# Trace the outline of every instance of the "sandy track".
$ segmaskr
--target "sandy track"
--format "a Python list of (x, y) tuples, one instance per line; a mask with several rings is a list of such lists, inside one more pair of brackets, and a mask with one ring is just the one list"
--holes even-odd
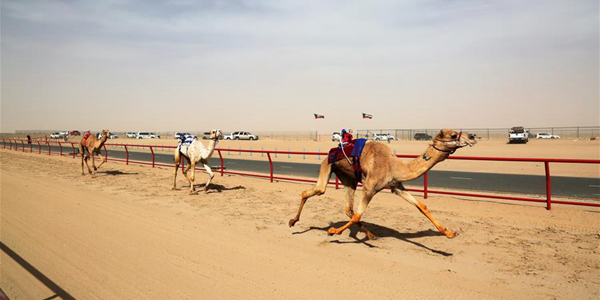
[[(436, 196), (424, 201), (442, 224), (461, 233), (452, 241), (440, 236), (418, 211), (390, 193), (377, 194), (363, 220), (381, 239), (369, 242), (355, 229), (340, 236), (329, 237), (324, 233), (332, 221), (336, 227), (347, 220), (342, 211), (343, 191), (331, 189), (322, 198), (310, 200), (297, 227), (290, 229), (286, 224), (297, 208), (299, 192), (309, 186), (237, 177), (216, 177), (213, 193), (189, 196), (185, 189), (170, 191), (171, 169), (106, 163), (95, 178), (79, 175), (80, 167), (72, 158), (51, 157), (0, 150), (1, 202), (1, 241), (72, 297), (83, 299), (203, 298), (286, 299), (397, 299), (401, 298), (484, 299), (597, 299), (600, 286), (600, 237), (599, 210), (556, 205), (550, 213), (538, 205), (462, 200)], [(0, 287), (12, 299), (38, 299), (50, 297), (55, 294), (3, 251), (1, 255)]]

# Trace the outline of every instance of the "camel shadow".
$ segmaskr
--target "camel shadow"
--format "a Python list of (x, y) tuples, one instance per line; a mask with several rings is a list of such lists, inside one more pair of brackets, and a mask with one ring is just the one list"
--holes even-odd
[[(453, 253), (449, 253), (444, 251), (433, 249), (413, 240), (419, 238), (433, 236), (441, 236), (445, 237), (442, 233), (430, 229), (422, 231), (410, 233), (403, 233), (391, 228), (367, 222), (362, 222), (371, 232), (380, 238), (387, 238), (389, 237), (398, 239), (402, 241), (407, 242), (436, 254), (447, 257), (453, 255)], [(378, 247), (370, 243), (368, 237), (358, 238), (358, 233), (361, 232), (358, 226), (354, 225), (348, 228), (350, 232), (349, 236), (355, 241), (347, 241), (333, 240), (329, 243), (345, 244), (350, 243), (360, 243), (371, 248), (376, 248)], [(340, 221), (324, 227), (318, 227), (312, 226), (303, 231), (295, 232), (291, 234), (302, 234), (313, 230), (317, 230), (327, 232), (330, 227), (334, 227), (339, 228), (348, 222), (346, 221)]]
[(119, 170), (108, 170), (106, 171), (97, 171), (97, 174), (104, 174), (113, 176), (122, 175), (136, 175), (139, 173), (135, 172), (136, 173), (130, 172), (126, 173)]
[[(244, 186), (226, 187), (222, 185), (218, 184), (211, 183), (209, 187), (208, 193), (213, 193), (215, 192), (220, 193), (224, 191), (240, 190), (244, 190), (246, 189)], [(202, 183), (200, 184), (195, 184), (194, 187), (196, 189), (202, 189), (205, 187), (206, 183)]]

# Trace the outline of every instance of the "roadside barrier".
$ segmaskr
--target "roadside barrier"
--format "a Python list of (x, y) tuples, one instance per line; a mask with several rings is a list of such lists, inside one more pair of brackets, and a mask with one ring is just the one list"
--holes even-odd
[[(429, 194), (438, 194), (482, 198), (546, 203), (546, 209), (550, 211), (552, 204), (560, 204), (586, 206), (600, 207), (600, 202), (587, 202), (556, 200), (552, 200), (551, 184), (550, 163), (591, 164), (600, 164), (600, 160), (576, 159), (517, 158), (481, 157), (449, 156), (448, 160), (487, 161), (520, 162), (531, 162), (544, 163), (546, 187), (546, 199), (507, 196), (499, 195), (432, 190), (428, 188), (428, 177), (426, 172), (423, 176), (424, 180), (423, 189), (406, 189), (410, 191), (423, 193), (423, 197), (427, 199)], [(130, 163), (155, 166), (173, 167), (175, 165), (156, 162), (154, 149), (175, 149), (177, 146), (145, 145), (124, 144), (116, 143), (106, 143), (103, 148), (104, 152), (104, 160), (109, 161), (125, 162), (126, 166)], [(256, 174), (230, 171), (225, 170), (222, 152), (228, 152), (232, 149), (215, 148), (215, 152), (219, 155), (220, 166), (217, 172), (223, 176), (225, 174), (265, 178), (272, 182), (276, 180), (315, 183), (317, 180), (278, 176), (274, 174), (272, 155), (279, 155), (327, 156), (328, 153), (318, 152), (310, 152), (255, 150), (238, 149), (233, 152), (246, 153), (255, 153), (266, 154), (269, 164), (269, 175)], [(42, 154), (42, 145), (48, 148), (48, 155), (68, 156), (77, 157), (75, 143), (71, 142), (36, 140), (31, 141), (19, 139), (1, 139), (3, 149), (34, 153), (34, 144), (37, 145), (38, 154)], [(151, 152), (152, 162), (129, 160), (129, 147), (145, 149), (146, 148)], [(126, 159), (109, 158), (106, 146), (123, 148), (126, 154)], [(337, 190), (341, 185), (336, 175), (335, 181), (329, 181), (328, 185), (334, 185)], [(420, 155), (395, 155), (400, 158), (415, 158)], [(62, 148), (66, 145), (70, 146), (71, 152), (65, 155)], [(59, 146), (59, 151), (53, 154), (50, 144)], [(182, 157), (180, 164), (183, 170), (185, 161)], [(202, 171), (204, 169), (196, 169)]]

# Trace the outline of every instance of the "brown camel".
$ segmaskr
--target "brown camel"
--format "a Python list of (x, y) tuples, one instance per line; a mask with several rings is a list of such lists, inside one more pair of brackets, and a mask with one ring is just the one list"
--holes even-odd
[(302, 192), (300, 205), (297, 215), (288, 222), (291, 228), (299, 219), (305, 202), (312, 196), (324, 194), (332, 171), (336, 174), (346, 189), (346, 202), (345, 213), (351, 220), (340, 228), (331, 227), (328, 231), (328, 235), (340, 234), (353, 224), (357, 224), (367, 235), (369, 239), (377, 239), (360, 221), (360, 220), (372, 198), (380, 191), (386, 188), (391, 188), (392, 192), (414, 205), (430, 220), (439, 231), (449, 238), (455, 237), (456, 233), (446, 229), (435, 220), (425, 205), (420, 202), (407, 192), (402, 182), (409, 181), (416, 179), (432, 168), (436, 164), (444, 160), (457, 149), (468, 145), (472, 146), (476, 143), (474, 135), (466, 133), (443, 129), (439, 133), (423, 154), (410, 162), (406, 163), (395, 156), (389, 147), (382, 143), (369, 140), (365, 145), (360, 160), (360, 165), (362, 169), (363, 197), (355, 212), (353, 208), (355, 191), (359, 181), (356, 179), (353, 166), (345, 159), (329, 164), (326, 158), (322, 163), (317, 183), (313, 188)]
[(94, 175), (88, 164), (88, 160), (91, 158), (92, 165), (94, 172), (105, 162), (104, 159), (98, 167), (95, 166), (95, 155), (101, 155), (101, 149), (106, 141), (110, 135), (110, 130), (102, 130), (101, 137), (99, 141), (96, 136), (97, 135), (91, 134), (86, 140), (85, 136), (81, 138), (79, 145), (79, 152), (81, 155), (81, 159), (82, 175), (85, 175), (84, 170), (84, 160), (89, 172), (89, 174)]

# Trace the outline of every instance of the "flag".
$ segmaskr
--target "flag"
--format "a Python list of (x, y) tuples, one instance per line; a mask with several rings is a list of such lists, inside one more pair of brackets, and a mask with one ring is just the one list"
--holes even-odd
[(372, 119), (373, 117), (371, 114), (363, 113), (362, 114), (363, 119)]
[(315, 119), (324, 119), (325, 118), (324, 115), (320, 115), (315, 113), (314, 116)]

